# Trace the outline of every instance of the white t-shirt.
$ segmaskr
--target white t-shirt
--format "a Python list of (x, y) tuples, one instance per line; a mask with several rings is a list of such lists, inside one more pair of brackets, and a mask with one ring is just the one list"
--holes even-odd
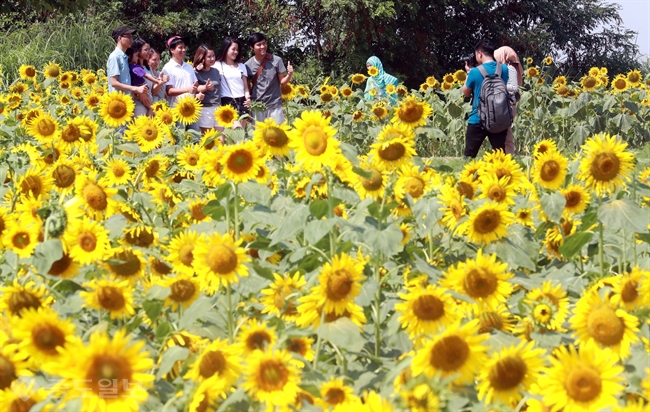
[(217, 69), (222, 77), (222, 84), (220, 96), (234, 98), (243, 97), (245, 90), (242, 76), (246, 76), (247, 72), (245, 65), (241, 63), (237, 63), (239, 67), (235, 68), (223, 62), (217, 62), (211, 67)]
[[(165, 87), (170, 86), (173, 88), (188, 88), (198, 80), (192, 66), (185, 62), (179, 64), (172, 58), (163, 68), (162, 72), (168, 75), (170, 79), (166, 84)], [(187, 93), (177, 96), (167, 96), (167, 100), (170, 107), (174, 107), (177, 99)]]

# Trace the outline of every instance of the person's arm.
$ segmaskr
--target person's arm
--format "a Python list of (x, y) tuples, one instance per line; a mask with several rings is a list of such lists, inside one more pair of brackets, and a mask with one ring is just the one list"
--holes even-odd
[(165, 83), (163, 80), (155, 78), (155, 77), (148, 73), (147, 72), (144, 76), (144, 78), (159, 86)]
[(278, 75), (278, 79), (280, 83), (281, 87), (289, 83), (291, 79), (294, 72), (294, 70), (289, 60), (286, 69), (288, 74), (286, 75), (284, 74), (284, 70), (279, 70)]
[(134, 93), (141, 94), (146, 92), (146, 85), (136, 86), (129, 85), (119, 82), (117, 75), (110, 77), (110, 83), (113, 88), (125, 92), (129, 92)]
[(519, 88), (516, 69), (512, 66), (508, 66), (508, 75), (509, 75), (507, 83), (507, 91), (511, 94), (515, 95), (514, 94), (518, 92), (518, 88)]
[(465, 97), (471, 97), (473, 93), (473, 86), (472, 73), (473, 73), (475, 68), (474, 68), (470, 70), (469, 71), (466, 80), (466, 81), (462, 88), (464, 98)]
[(184, 88), (175, 88), (171, 85), (167, 84), (166, 89), (167, 95), (171, 97), (178, 96), (184, 94), (189, 93), (193, 95), (196, 95), (198, 91), (198, 81), (195, 81), (191, 86)]

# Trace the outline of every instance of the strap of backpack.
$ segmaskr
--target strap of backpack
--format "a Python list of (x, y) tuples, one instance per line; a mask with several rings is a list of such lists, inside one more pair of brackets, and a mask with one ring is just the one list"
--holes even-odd
[(253, 87), (254, 87), (266, 63), (267, 62), (272, 59), (272, 55), (270, 53), (265, 56), (265, 57), (261, 63), (252, 81), (252, 83)]
[(477, 68), (481, 74), (483, 78), (485, 78), (489, 77), (489, 75), (485, 69), (482, 64), (478, 66), (477, 67)]

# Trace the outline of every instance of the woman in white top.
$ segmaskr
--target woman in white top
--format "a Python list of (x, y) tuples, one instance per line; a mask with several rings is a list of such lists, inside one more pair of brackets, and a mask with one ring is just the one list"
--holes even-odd
[[(226, 37), (222, 42), (222, 46), (216, 56), (216, 62), (212, 67), (218, 70), (222, 79), (222, 84), (220, 89), (221, 103), (223, 106), (229, 104), (237, 110), (240, 116), (250, 114), (249, 107), (251, 101), (246, 67), (241, 62), (241, 56), (239, 44), (236, 40), (230, 37)], [(235, 122), (234, 127), (245, 127), (249, 119), (242, 119), (241, 123)]]
[[(507, 90), (513, 98), (511, 104), (512, 108), (513, 120), (516, 114), (516, 104), (519, 99), (519, 87), (523, 85), (523, 69), (516, 53), (513, 49), (507, 46), (504, 46), (494, 51), (494, 59), (499, 63), (508, 65), (509, 75), (509, 79), (507, 85)], [(514, 154), (515, 150), (514, 138), (511, 125), (507, 131), (505, 148), (507, 154)]]

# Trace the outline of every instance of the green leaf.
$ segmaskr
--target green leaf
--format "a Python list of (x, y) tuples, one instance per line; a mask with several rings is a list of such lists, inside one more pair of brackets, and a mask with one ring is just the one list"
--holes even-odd
[(343, 142), (341, 142), (339, 146), (343, 155), (352, 163), (356, 165), (357, 163), (358, 165), (358, 153), (357, 149), (353, 146), (347, 143)]
[(271, 240), (270, 247), (284, 240), (288, 240), (293, 236), (304, 228), (307, 219), (310, 214), (309, 208), (305, 204), (300, 204), (290, 211), (288, 215), (278, 223), (277, 228), (271, 236)]
[(313, 245), (315, 244), (326, 235), (328, 234), (331, 229), (336, 223), (334, 219), (328, 219), (324, 220), (315, 220), (308, 223), (304, 231), (305, 241)]
[(398, 252), (399, 246), (403, 236), (399, 227), (395, 224), (389, 224), (386, 228), (380, 231), (380, 230), (373, 228), (366, 229), (365, 236), (366, 242), (374, 251), (382, 253), (387, 258), (392, 256)]
[(134, 143), (124, 143), (115, 146), (116, 150), (126, 151), (127, 152), (137, 154), (141, 154), (142, 152), (138, 144)]
[(643, 233), (648, 233), (648, 222), (650, 214), (642, 209), (631, 201), (627, 199), (619, 199), (610, 201), (600, 206), (598, 210), (598, 218), (604, 224), (606, 228), (615, 230), (622, 229), (632, 232)]
[(373, 172), (371, 171), (365, 170), (357, 166), (354, 166), (352, 169), (353, 172), (358, 175), (366, 179), (371, 179), (372, 177)]
[(379, 284), (373, 279), (369, 279), (363, 284), (361, 292), (356, 298), (354, 302), (363, 307), (368, 306), (373, 302), (375, 298), (375, 294), (379, 287)]
[(329, 203), (325, 200), (317, 199), (310, 203), (309, 208), (310, 213), (317, 219), (320, 219), (327, 215), (329, 208)]
[(169, 287), (165, 287), (160, 285), (154, 285), (147, 291), (146, 298), (148, 300), (152, 300), (156, 299), (161, 300), (167, 298), (169, 295), (171, 291)]
[(554, 222), (559, 223), (566, 203), (566, 199), (560, 192), (555, 192), (551, 194), (546, 193), (541, 197), (540, 201), (542, 209), (545, 214), (550, 220)]
[(190, 354), (189, 349), (179, 346), (173, 346), (169, 348), (162, 354), (160, 362), (160, 367), (156, 375), (156, 379), (162, 379), (173, 367), (176, 362), (186, 360)]
[(351, 351), (358, 351), (362, 349), (366, 341), (361, 337), (360, 328), (356, 325), (347, 317), (342, 317), (333, 322), (321, 324), (316, 331), (317, 335), (339, 347)]
[(122, 235), (124, 227), (127, 225), (127, 220), (125, 216), (121, 214), (115, 214), (107, 219), (104, 224), (105, 229), (109, 230), (109, 235), (111, 239), (115, 238)]
[(179, 329), (186, 329), (194, 324), (199, 317), (204, 313), (208, 311), (212, 308), (212, 303), (211, 299), (205, 296), (201, 296), (184, 312), (181, 318), (178, 323)]
[(576, 125), (570, 138), (574, 145), (581, 146), (591, 134), (590, 128), (586, 125)]
[(145, 300), (142, 304), (142, 306), (150, 320), (155, 323), (162, 312), (163, 302), (159, 300)]
[(244, 200), (250, 203), (262, 204), (263, 205), (268, 204), (272, 193), (271, 189), (267, 186), (254, 182), (247, 182), (239, 185), (238, 190), (239, 194), (244, 198)]
[(517, 268), (522, 267), (534, 271), (536, 268), (535, 262), (531, 258), (529, 254), (517, 244), (513, 243), (510, 239), (506, 238), (496, 242), (494, 248), (500, 259), (508, 264), (510, 268)]
[(230, 183), (224, 183), (217, 188), (213, 192), (217, 199), (222, 199), (228, 197), (232, 189), (232, 187)]
[(172, 330), (172, 325), (168, 322), (161, 322), (156, 329), (155, 336), (157, 341), (159, 342), (163, 342), (163, 341), (169, 334)]
[(593, 237), (594, 233), (592, 232), (578, 232), (566, 238), (564, 244), (559, 248), (559, 252), (568, 259), (571, 259), (576, 253), (580, 252), (583, 247), (590, 242)]
[(450, 115), (454, 118), (458, 118), (462, 116), (464, 112), (462, 107), (459, 106), (452, 102), (450, 102), (448, 107), (448, 111)]
[(221, 221), (224, 216), (225, 218), (226, 212), (225, 207), (221, 206), (220, 200), (215, 199), (211, 200), (202, 208), (202, 212), (206, 215), (211, 216), (213, 220), (217, 221)]
[(48, 273), (51, 268), (53, 263), (61, 259), (63, 255), (63, 250), (61, 241), (58, 239), (49, 239), (46, 241), (42, 242), (37, 245), (34, 254), (33, 263), (39, 273), (45, 274)]

